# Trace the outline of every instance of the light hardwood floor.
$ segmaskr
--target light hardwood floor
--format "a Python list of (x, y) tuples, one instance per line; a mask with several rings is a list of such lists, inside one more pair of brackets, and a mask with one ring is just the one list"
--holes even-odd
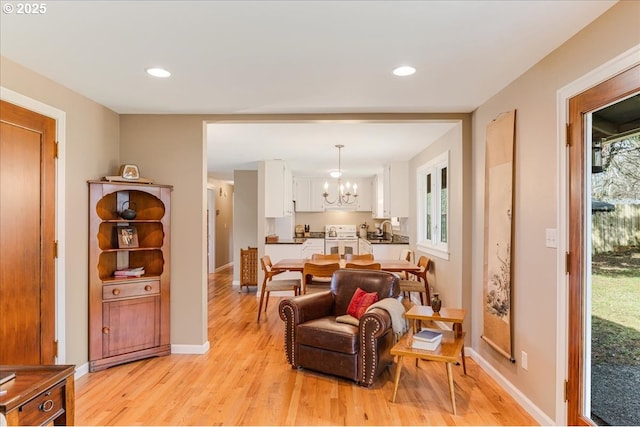
[(361, 388), (350, 381), (301, 370), (292, 370), (286, 361), (283, 349), (283, 324), (277, 313), (278, 298), (271, 298), (267, 314), (256, 324), (257, 302), (255, 288), (239, 293), (231, 288), (231, 267), (209, 276), (209, 340), (212, 348), (206, 355), (173, 355), (130, 363), (83, 376), (76, 383), (76, 424), (81, 425), (448, 425), (536, 425), (535, 421), (471, 359), (467, 359), (467, 376), (463, 376), (461, 365), (454, 368), (457, 415), (451, 413), (445, 365), (433, 362), (405, 363), (395, 404), (390, 401), (393, 389), (392, 370), (387, 370), (371, 388)]

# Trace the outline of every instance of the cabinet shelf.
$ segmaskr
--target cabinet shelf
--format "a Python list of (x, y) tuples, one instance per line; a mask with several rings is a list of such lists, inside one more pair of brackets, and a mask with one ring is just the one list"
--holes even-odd
[(103, 285), (109, 285), (121, 283), (129, 283), (147, 281), (156, 279), (159, 280), (161, 276), (152, 274), (147, 274), (140, 276), (122, 277), (118, 277), (112, 276), (108, 278), (102, 280)]
[[(159, 221), (140, 221), (136, 222), (108, 221), (102, 221), (98, 226), (98, 230), (97, 237), (99, 249), (103, 251), (121, 251), (125, 250), (130, 251), (136, 249), (141, 249), (162, 248), (165, 235), (164, 230), (164, 224)], [(117, 230), (119, 226), (123, 226), (125, 224), (129, 227), (136, 227), (138, 238), (138, 248), (118, 248)]]
[(121, 248), (105, 249), (101, 251), (105, 253), (120, 252), (131, 252), (144, 251), (161, 250), (161, 247), (139, 247), (137, 248)]
[(139, 220), (137, 219), (133, 220), (117, 219), (113, 219), (111, 220), (102, 220), (103, 223), (116, 223), (124, 225), (128, 224), (143, 223), (156, 223), (161, 221), (159, 220), (155, 220), (151, 219), (147, 220)]

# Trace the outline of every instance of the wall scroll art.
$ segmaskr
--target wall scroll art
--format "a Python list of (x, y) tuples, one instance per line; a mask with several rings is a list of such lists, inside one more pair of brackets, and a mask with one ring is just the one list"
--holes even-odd
[(515, 129), (515, 110), (500, 115), (487, 126), (485, 172), (484, 252), (483, 309), (484, 330), (481, 338), (502, 355), (515, 363), (512, 353), (511, 302), (511, 259), (513, 184)]

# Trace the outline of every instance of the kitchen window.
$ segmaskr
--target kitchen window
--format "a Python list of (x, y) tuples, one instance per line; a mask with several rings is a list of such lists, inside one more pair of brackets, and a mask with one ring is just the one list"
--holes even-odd
[(417, 246), (419, 250), (444, 259), (449, 259), (448, 239), (449, 184), (448, 180), (449, 172), (449, 152), (447, 151), (421, 166), (417, 169), (418, 231)]

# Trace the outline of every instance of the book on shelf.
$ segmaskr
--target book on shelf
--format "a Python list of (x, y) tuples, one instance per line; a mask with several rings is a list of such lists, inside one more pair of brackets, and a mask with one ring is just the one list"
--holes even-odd
[(417, 340), (423, 342), (433, 342), (441, 340), (442, 334), (443, 333), (427, 329), (424, 329), (419, 332), (413, 335), (414, 340)]
[(423, 350), (427, 350), (431, 351), (435, 350), (440, 346), (442, 337), (441, 335), (434, 341), (430, 341), (432, 342), (413, 339), (412, 342), (412, 348)]
[(121, 269), (114, 271), (114, 276), (117, 277), (139, 277), (144, 275), (145, 271), (144, 267), (138, 267), (134, 268)]

